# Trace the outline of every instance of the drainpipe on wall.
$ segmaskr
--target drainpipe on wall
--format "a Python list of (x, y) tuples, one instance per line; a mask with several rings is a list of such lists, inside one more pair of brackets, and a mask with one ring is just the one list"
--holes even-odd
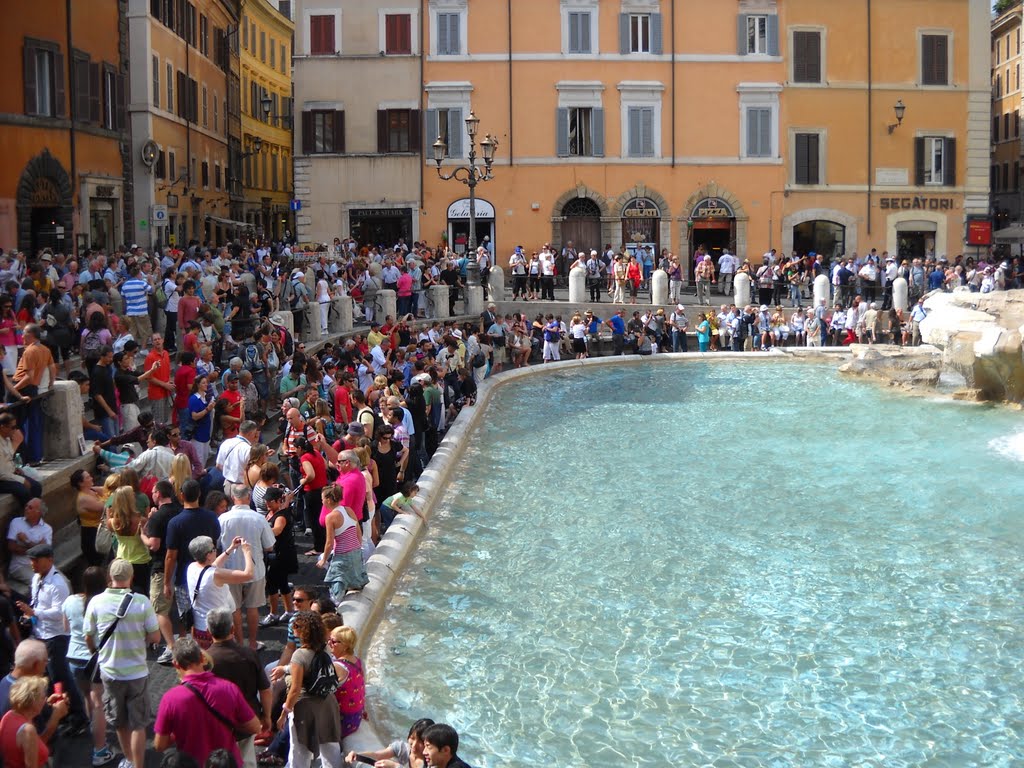
[(873, 192), (872, 188), (873, 162), (873, 90), (872, 45), (872, 0), (866, 0), (867, 20), (867, 108), (866, 112), (867, 128), (867, 196), (866, 231), (869, 236), (872, 232), (872, 208)]
[(671, 17), (670, 22), (670, 41), (671, 71), (670, 75), (671, 91), (671, 151), (672, 153), (671, 164), (672, 169), (676, 167), (676, 108), (677, 104), (676, 93), (676, 57), (675, 34), (676, 0), (672, 0), (670, 8)]
[[(70, 117), (69, 138), (69, 161), (72, 184), (72, 208), (74, 204), (74, 196), (77, 191), (79, 197), (79, 212), (82, 204), (81, 191), (78, 185), (76, 151), (76, 136), (75, 121), (78, 116), (75, 111), (73, 60), (72, 52), (73, 48), (72, 22), (71, 11), (71, 0), (65, 0), (66, 23), (67, 71), (66, 75), (68, 86), (65, 91), (69, 96), (69, 113)], [(73, 210), (70, 230), (65, 235), (71, 239), (70, 250), (77, 254), (77, 233), (74, 227)], [(85, 226), (80, 217), (79, 224), (80, 228)], [(67, 241), (65, 241), (65, 250), (67, 250)]]
[[(425, 123), (425, 95), (424, 64), (426, 55), (425, 26), (426, 0), (421, 0), (419, 18), (419, 40), (420, 44), (419, 73), (420, 86), (419, 93), (419, 106), (421, 118)], [(420, 211), (424, 211), (425, 165), (428, 160), (426, 146), (434, 144), (432, 138), (428, 135), (425, 142), (421, 142), (421, 150), (422, 156), (419, 165), (419, 195)]]
[(507, 34), (507, 40), (508, 50), (507, 63), (509, 126), (508, 135), (509, 166), (512, 167), (514, 160), (513, 129), (512, 125), (513, 113), (513, 98), (512, 81), (513, 71), (512, 54), (513, 50), (512, 29), (512, 17), (511, 0), (507, 0), (507, 17), (508, 21)]

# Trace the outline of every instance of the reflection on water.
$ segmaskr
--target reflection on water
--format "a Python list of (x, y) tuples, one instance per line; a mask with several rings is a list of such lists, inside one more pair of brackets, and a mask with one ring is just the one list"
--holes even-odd
[(720, 363), (595, 370), (533, 379), (503, 389), (461, 467), (459, 480), (403, 579), (371, 652), (370, 695), (382, 732), (396, 739), (421, 715), (452, 723), (463, 734), (465, 759), (478, 766), (572, 765), (905, 766), (1014, 765), (1024, 761), (1022, 703), (1024, 653), (1019, 453), (1004, 449), (1003, 441), (1017, 441), (1019, 417), (1007, 411), (907, 398), (837, 378), (828, 366)]

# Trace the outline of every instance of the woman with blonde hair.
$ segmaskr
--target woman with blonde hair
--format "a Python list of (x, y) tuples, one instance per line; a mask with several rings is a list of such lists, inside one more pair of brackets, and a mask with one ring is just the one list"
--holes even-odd
[(377, 507), (375, 489), (379, 483), (376, 464), (372, 458), (371, 445), (369, 439), (364, 437), (354, 451), (359, 459), (361, 467), (361, 472), (366, 483), (366, 498), (364, 509), (360, 512), (362, 532), (362, 548), (364, 564), (373, 553), (376, 541), (380, 538), (375, 511)]
[(0, 721), (0, 757), (5, 768), (44, 768), (50, 756), (48, 747), (34, 726), (33, 721), (42, 711), (47, 701), (48, 680), (44, 677), (36, 676), (26, 676), (16, 680), (11, 687), (9, 693), (9, 709)]
[(148, 596), (150, 583), (151, 557), (149, 546), (151, 540), (144, 532), (146, 518), (139, 514), (135, 501), (135, 492), (129, 484), (116, 489), (112, 497), (112, 503), (108, 512), (108, 523), (117, 544), (116, 557), (123, 559), (132, 564), (134, 572), (132, 586), (133, 591)]
[(381, 397), (385, 395), (388, 385), (387, 377), (383, 375), (378, 375), (374, 377), (372, 385), (366, 392), (367, 405), (372, 408), (376, 406)]
[(332, 598), (339, 605), (347, 591), (360, 591), (369, 583), (361, 553), (361, 540), (358, 509), (351, 511), (341, 503), (342, 487), (332, 484), (324, 488), (321, 495), (324, 507), (329, 511), (325, 519), (326, 536), (323, 552), (316, 565), (327, 570), (324, 581), (329, 587)]
[(172, 461), (170, 473), (170, 479), (179, 503), (182, 499), (182, 488), (185, 482), (192, 479), (192, 469), (189, 457), (183, 454), (178, 454)]

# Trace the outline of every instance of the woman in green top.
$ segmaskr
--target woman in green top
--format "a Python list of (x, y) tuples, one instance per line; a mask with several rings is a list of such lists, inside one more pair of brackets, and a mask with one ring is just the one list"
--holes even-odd
[(136, 506), (135, 490), (131, 487), (123, 485), (114, 492), (108, 514), (109, 526), (114, 535), (117, 545), (116, 557), (124, 559), (133, 565), (132, 591), (148, 596), (150, 583), (151, 557), (149, 546), (151, 540), (144, 532), (146, 518), (138, 513)]
[(398, 514), (409, 514), (416, 515), (426, 524), (426, 520), (420, 511), (416, 509), (412, 503), (419, 490), (419, 486), (414, 481), (407, 481), (401, 485), (400, 491), (386, 498), (382, 503), (380, 511), (381, 519), (380, 535), (382, 536)]

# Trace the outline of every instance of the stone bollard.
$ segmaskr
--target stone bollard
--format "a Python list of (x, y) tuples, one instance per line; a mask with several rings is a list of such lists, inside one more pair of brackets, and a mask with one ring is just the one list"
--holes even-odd
[(829, 306), (831, 287), (829, 278), (826, 274), (821, 274), (814, 278), (813, 285), (813, 306), (818, 307), (823, 299), (826, 306)]
[(483, 290), (482, 286), (467, 286), (465, 289), (465, 314), (473, 316), (477, 316), (483, 312), (484, 308)]
[(495, 265), (490, 268), (488, 278), (489, 295), (490, 301), (497, 302), (504, 301), (505, 297), (505, 274), (501, 267)]
[(585, 303), (587, 299), (586, 284), (586, 270), (582, 267), (577, 266), (570, 270), (569, 277), (569, 301), (572, 303)]
[(52, 383), (52, 394), (45, 398), (42, 405), (45, 435), (44, 440), (44, 452), (47, 459), (60, 459), (75, 458), (81, 456), (79, 440), (83, 433), (82, 426), (83, 404), (79, 385), (72, 381), (59, 380)]
[(907, 312), (909, 305), (909, 288), (907, 280), (901, 276), (894, 279), (892, 288), (893, 300), (893, 308)]
[(450, 317), (449, 308), (449, 287), (446, 285), (431, 285), (425, 293), (427, 300), (426, 314), (429, 319), (445, 319)]
[(387, 316), (395, 318), (397, 313), (397, 298), (395, 290), (384, 289), (377, 292), (376, 302), (379, 314), (375, 313), (375, 320), (383, 325)]
[(750, 304), (751, 298), (751, 279), (746, 273), (740, 272), (735, 275), (734, 282), (734, 301), (737, 307), (741, 309)]
[(658, 269), (651, 274), (651, 301), (652, 305), (664, 305), (668, 303), (669, 291), (669, 281), (667, 273), (664, 270)]
[(306, 343), (315, 343), (321, 341), (321, 333), (319, 304), (313, 302), (309, 302), (303, 311), (303, 338), (300, 340)]
[(332, 301), (330, 310), (328, 314), (328, 324), (329, 336), (334, 337), (353, 330), (353, 304), (350, 296), (336, 296)]

